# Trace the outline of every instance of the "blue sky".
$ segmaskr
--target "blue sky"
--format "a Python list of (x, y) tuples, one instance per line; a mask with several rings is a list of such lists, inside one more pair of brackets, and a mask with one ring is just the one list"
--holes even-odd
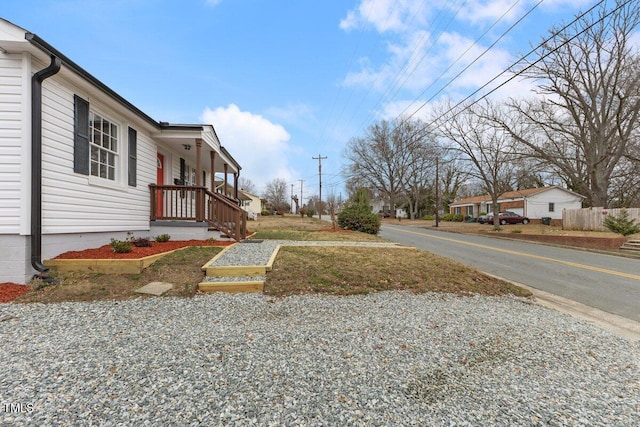
[[(445, 89), (441, 87), (504, 33), (511, 25), (537, 4), (538, 0), (147, 0), (2, 0), (0, 16), (44, 39), (154, 119), (174, 123), (213, 123), (222, 143), (244, 168), (240, 176), (251, 179), (261, 194), (267, 181), (279, 177), (294, 185), (294, 193), (299, 194), (302, 179), (304, 198), (318, 193), (318, 161), (311, 158), (322, 154), (323, 196), (332, 193), (345, 195), (340, 173), (344, 146), (353, 137), (360, 136), (373, 121), (417, 111), (415, 118), (427, 113), (429, 104), (445, 98), (462, 99), (505, 69), (544, 37), (551, 26), (569, 22), (578, 11), (590, 7), (596, 0), (544, 0), (533, 12), (505, 36), (490, 51)], [(502, 91), (503, 96), (527, 93), (530, 88), (525, 82), (514, 82)]]

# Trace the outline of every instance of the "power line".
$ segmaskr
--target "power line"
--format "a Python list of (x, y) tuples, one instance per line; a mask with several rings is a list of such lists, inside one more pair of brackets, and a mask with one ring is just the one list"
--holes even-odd
[[(499, 78), (511, 70), (533, 53), (548, 43), (555, 37), (566, 30), (607, 0), (601, 0), (583, 13), (577, 16), (571, 22), (555, 32), (506, 69), (493, 78), (442, 114), (421, 128), (419, 132), (423, 131), (428, 127), (439, 121), (448, 114), (456, 109), (468, 100)], [(610, 11), (592, 23), (537, 59), (521, 70), (515, 72), (511, 77), (463, 108), (460, 112), (464, 111), (518, 77), (541, 61), (567, 44), (589, 29), (629, 3), (636, 0), (627, 0)], [(411, 115), (413, 115), (427, 104), (431, 100), (428, 100), (417, 110)]]

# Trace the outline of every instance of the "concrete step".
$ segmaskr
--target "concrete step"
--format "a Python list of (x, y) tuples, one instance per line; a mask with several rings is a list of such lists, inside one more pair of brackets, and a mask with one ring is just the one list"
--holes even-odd
[(621, 250), (623, 250), (640, 251), (640, 240), (629, 240), (620, 247)]

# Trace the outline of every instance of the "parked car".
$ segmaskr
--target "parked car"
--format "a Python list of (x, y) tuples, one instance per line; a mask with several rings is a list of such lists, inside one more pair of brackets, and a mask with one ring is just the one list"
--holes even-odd
[(490, 217), (491, 217), (491, 223), (493, 220), (493, 215), (491, 214), (484, 214), (486, 215), (482, 215), (477, 218), (477, 222), (481, 224), (485, 224), (488, 223), (487, 218)]
[[(501, 225), (512, 224), (519, 224), (517, 223), (527, 224), (530, 222), (528, 218), (517, 214), (513, 212), (509, 211), (505, 211), (503, 212), (499, 212), (499, 222)], [(483, 217), (483, 222), (480, 221), (480, 217), (478, 222), (480, 222), (483, 224), (492, 224), (494, 220), (494, 214), (489, 214)]]

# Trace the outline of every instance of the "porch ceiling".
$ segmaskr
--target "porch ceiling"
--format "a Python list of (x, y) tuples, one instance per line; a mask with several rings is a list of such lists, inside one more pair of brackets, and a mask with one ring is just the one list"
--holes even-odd
[(222, 147), (218, 146), (213, 146), (204, 132), (202, 127), (194, 127), (189, 129), (171, 130), (163, 129), (162, 132), (153, 135), (154, 140), (174, 150), (190, 164), (196, 165), (196, 139), (202, 139), (201, 158), (200, 168), (210, 170), (210, 158), (211, 152), (215, 152), (214, 173), (224, 173), (224, 164), (228, 164), (227, 173), (236, 173), (240, 171), (236, 161), (228, 155)]

